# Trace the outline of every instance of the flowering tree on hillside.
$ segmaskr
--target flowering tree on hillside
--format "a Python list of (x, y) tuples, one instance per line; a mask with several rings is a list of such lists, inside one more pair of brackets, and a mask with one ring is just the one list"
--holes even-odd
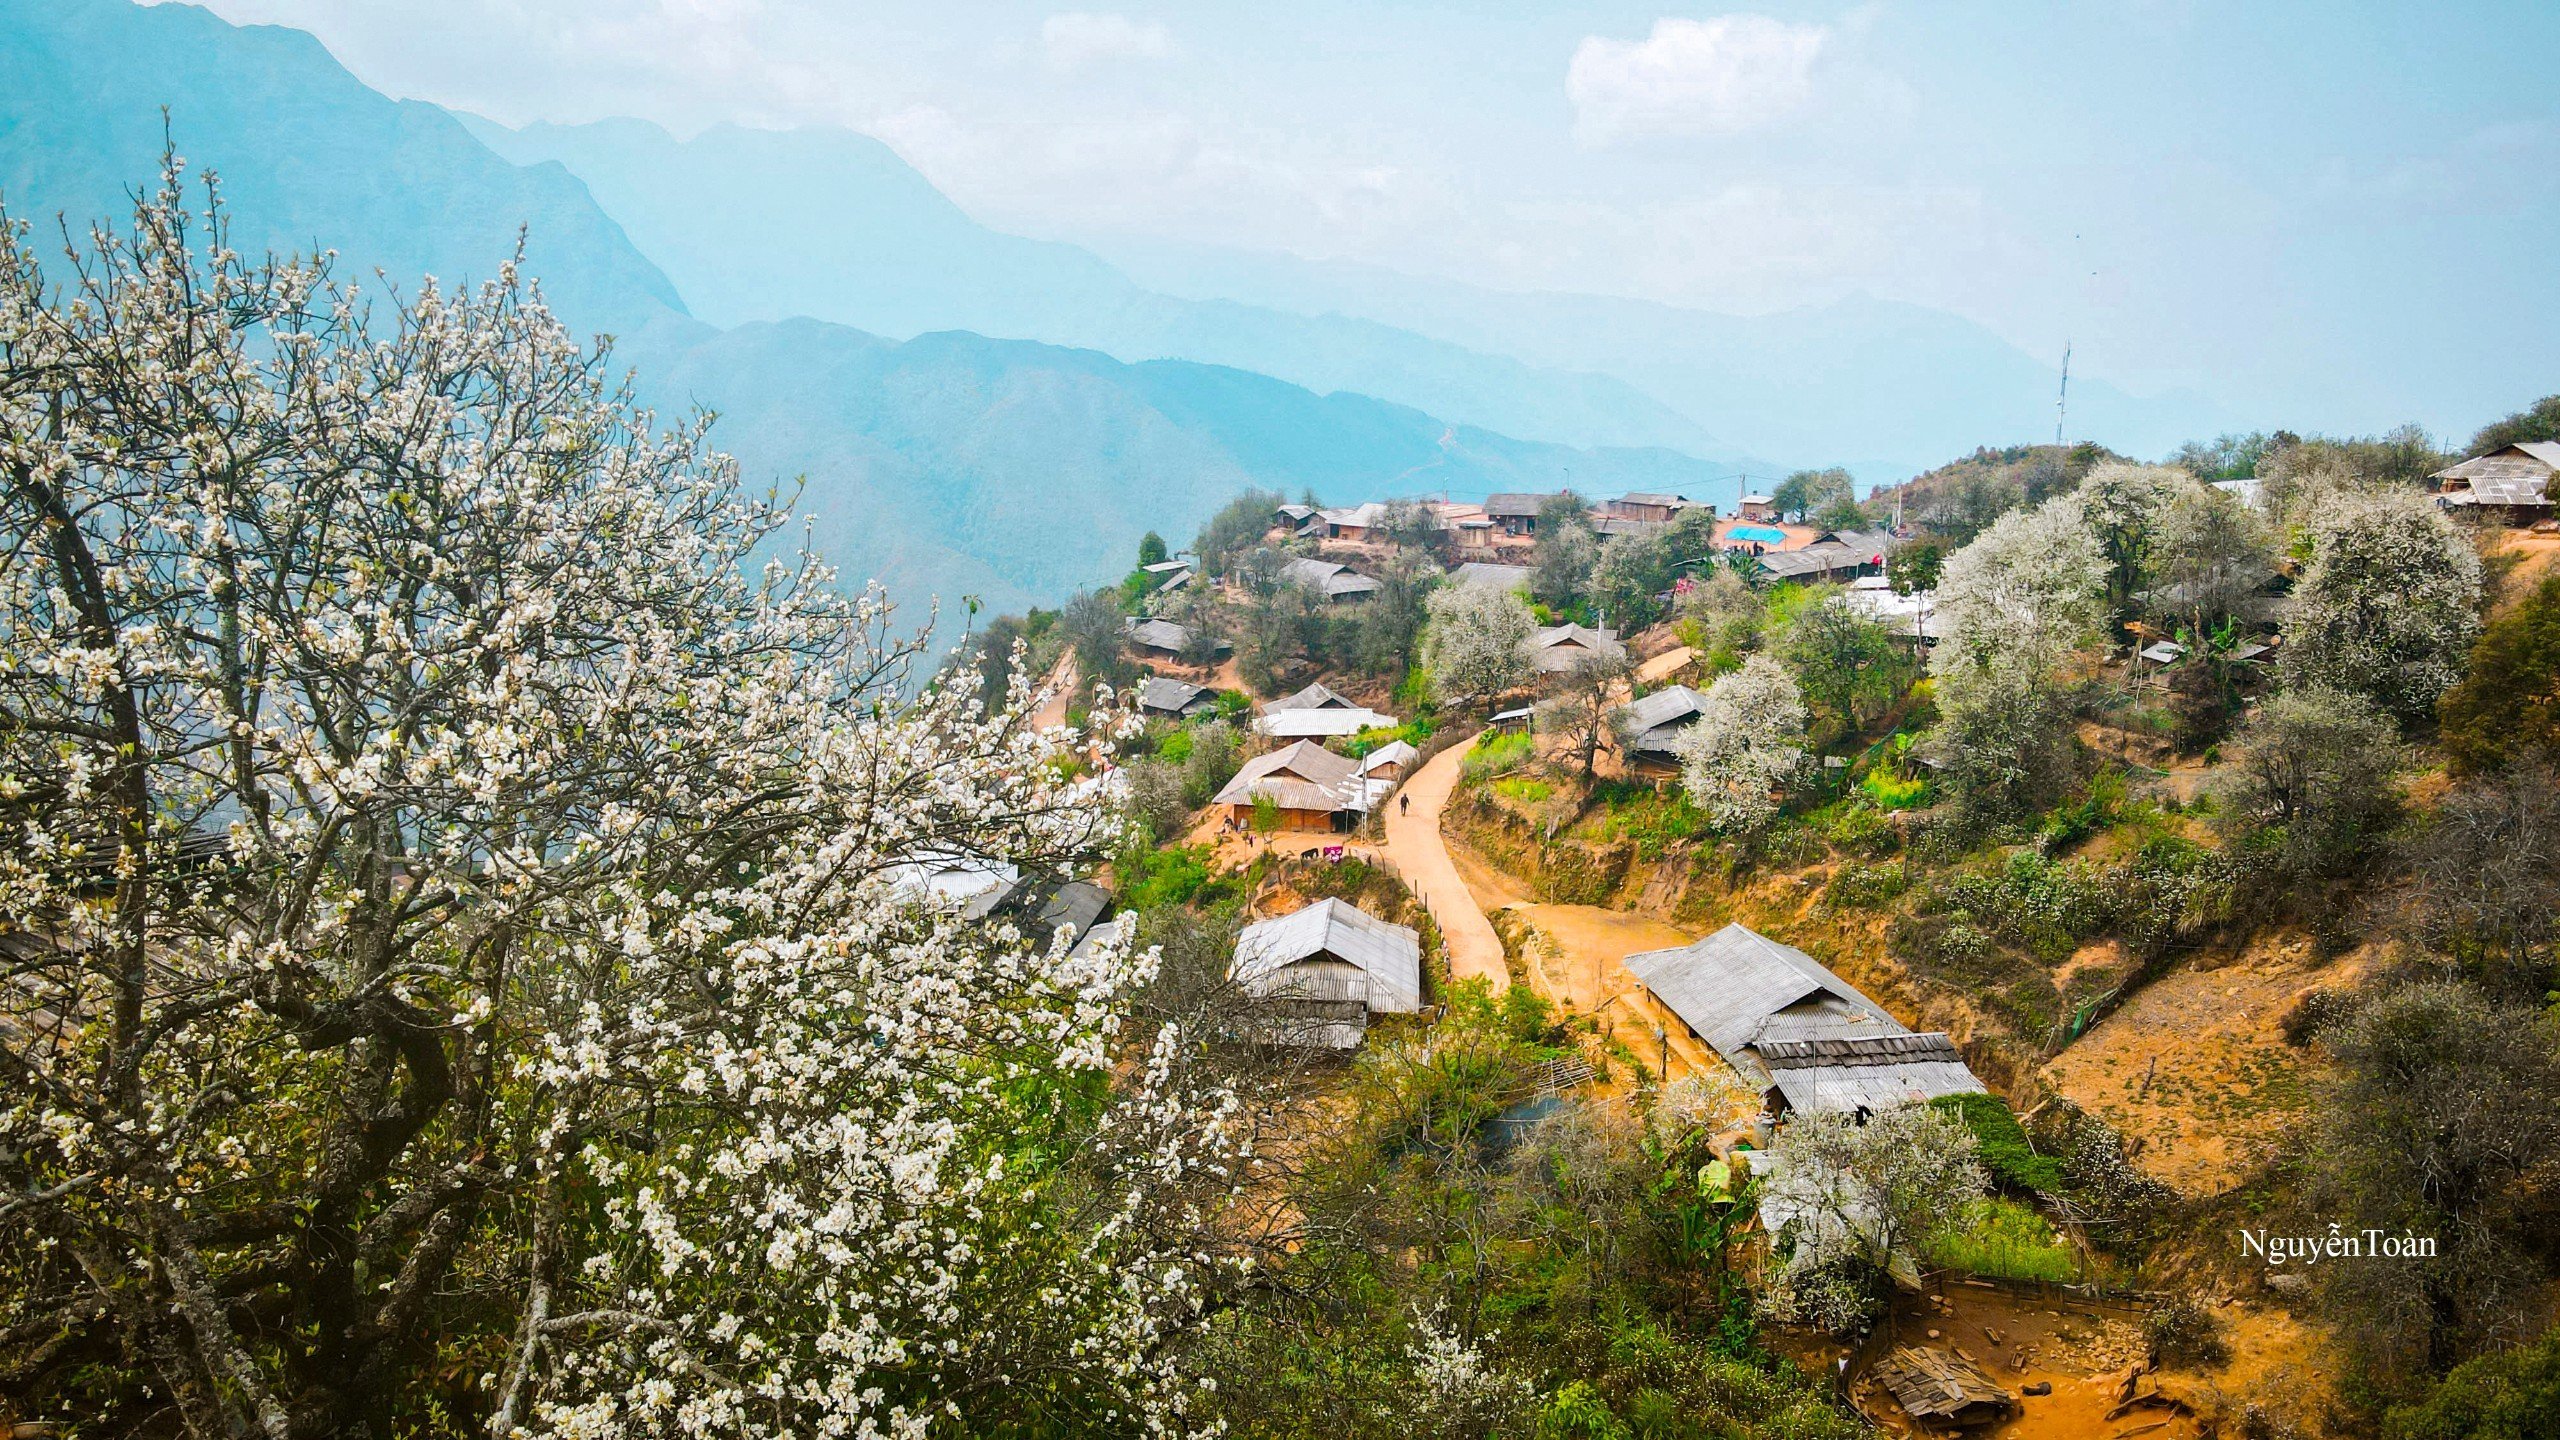
[(1959, 795), (1972, 804), (1997, 808), (2026, 803), (2058, 777), (2068, 758), (2061, 679), (2063, 668), (2080, 649), (2094, 642), (2104, 617), (2108, 562), (2073, 498), (2066, 496), (2004, 516), (1945, 562), (1937, 593), (1941, 639), (1930, 660), (1942, 722), (1932, 741), (1944, 772)]
[(1803, 767), (1806, 711), (1796, 683), (1776, 660), (1755, 654), (1738, 670), (1719, 678), (1703, 695), (1700, 715), (1675, 742), (1684, 786), (1694, 801), (1722, 828), (1743, 832), (1756, 830), (1777, 814), (1783, 786)]
[(1421, 650), (1422, 665), (1442, 701), (1489, 701), (1525, 682), (1531, 673), (1525, 647), (1536, 630), (1536, 619), (1518, 593), (1490, 585), (1449, 585), (1432, 591), (1426, 603), (1427, 619)]
[[(58, 296), (13, 233), (0, 258), (0, 802), (0, 1215), (11, 1384), (120, 1430), (284, 1437), (476, 1423), (562, 1435), (918, 1434), (952, 1416), (1045, 1414), (1061, 1425), (1179, 1430), (1191, 1394), (1166, 1357), (1223, 1267), (1214, 1223), (1249, 1137), (1182, 1026), (1125, 1023), (1150, 959), (1104, 944), (1076, 956), (931, 902), (918, 868), (955, 857), (1049, 872), (1104, 848), (1112, 821), (1072, 765), (1079, 737), (1032, 727), (1022, 679), (989, 711), (969, 684), (914, 686), (920, 642), (896, 639), (877, 596), (847, 602), (815, 560), (755, 563), (787, 511), (748, 496), (696, 427), (658, 434), (508, 270), (476, 295), (427, 290), (380, 321), (313, 267), (245, 264), (224, 247), (219, 208), (190, 217), (172, 164), (127, 236), (99, 235)], [(432, 1379), (486, 1366), (484, 1389)]]
[(2406, 721), (2429, 713), (2437, 700), (2462, 677), (2470, 645), (2479, 631), (2480, 559), (2470, 543), (2425, 495), (2403, 489), (2367, 488), (2336, 492), (2309, 517), (2313, 555), (2294, 591), (2295, 607), (2286, 624), (2283, 663), (2287, 682), (2358, 695)]

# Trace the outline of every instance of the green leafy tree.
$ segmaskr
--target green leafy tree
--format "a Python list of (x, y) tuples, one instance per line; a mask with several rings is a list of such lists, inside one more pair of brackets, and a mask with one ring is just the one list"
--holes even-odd
[(2478, 774), (2515, 760), (2536, 756), (2560, 757), (2560, 571), (2553, 571), (2517, 603), (2487, 623), (2471, 651), (2468, 673), (2437, 702), (2442, 744), (2451, 768), (2458, 774)]
[(2471, 441), (2469, 453), (2475, 455), (2490, 452), (2517, 443), (2560, 440), (2560, 394), (2544, 397), (2526, 409), (2494, 422), (2480, 430)]
[(1904, 651), (1882, 624), (1835, 593), (1819, 596), (1796, 611), (1778, 644), (1779, 652), (1806, 698), (1852, 732), (1894, 698), (1905, 666)]
[(1141, 537), (1138, 548), (1138, 563), (1141, 567), (1162, 563), (1168, 558), (1167, 542), (1157, 532), (1150, 530)]
[(1531, 583), (1532, 596), (1558, 613), (1568, 610), (1587, 597), (1587, 591), (1600, 551), (1599, 541), (1587, 523), (1579, 516), (1550, 522), (1543, 518)]
[(1247, 490), (1224, 505), (1206, 522), (1192, 545), (1204, 576), (1222, 576), (1264, 539), (1274, 524), (1275, 511), (1287, 501), (1281, 492), (1268, 490)]
[(2349, 1235), (2371, 1230), (2434, 1240), (2433, 1256), (2323, 1263), (2323, 1303), (2368, 1383), (2387, 1392), (2410, 1389), (2484, 1350), (2525, 1337), (2546, 1273), (2534, 1250), (2553, 1217), (2549, 1187), (2560, 1169), (2560, 1067), (2550, 1021), (2531, 1010), (2501, 1010), (2466, 985), (2413, 984), (2381, 994), (2328, 1036), (2334, 1076), (2320, 1095), (2307, 1169), (2310, 1198)]
[(2239, 758), (2220, 778), (2218, 818), (2232, 839), (2267, 854), (2281, 876), (2302, 888), (2339, 875), (2368, 852), (2397, 814), (2397, 795), (2390, 782), (2400, 750), (2389, 719), (2357, 696), (2315, 689), (2287, 692), (2262, 704), (2234, 738)]
[(1838, 502), (1855, 503), (1855, 481), (1846, 469), (1836, 468), (1797, 471), (1791, 474), (1772, 490), (1771, 497), (1775, 509), (1784, 515), (1810, 516)]

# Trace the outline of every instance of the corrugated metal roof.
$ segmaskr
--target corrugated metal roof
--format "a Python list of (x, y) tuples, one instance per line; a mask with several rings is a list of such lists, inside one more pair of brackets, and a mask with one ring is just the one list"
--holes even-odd
[(1948, 1036), (1941, 1032), (1835, 1035), (1799, 1040), (1761, 1039), (1753, 1048), (1760, 1064), (1792, 1108), (1804, 1112), (1848, 1113), (1860, 1109), (1879, 1111), (1944, 1095), (1980, 1093), (1986, 1089), (1970, 1070)]
[(1535, 571), (1529, 567), (1486, 562), (1467, 562), (1451, 572), (1452, 582), (1459, 585), (1487, 584), (1506, 589), (1526, 588), (1532, 581)]
[(1629, 731), (1641, 734), (1668, 725), (1681, 724), (1695, 718), (1702, 708), (1703, 696), (1691, 687), (1678, 685), (1653, 692), (1621, 707), (1618, 712), (1621, 722)]
[(1223, 805), (1252, 804), (1257, 796), (1267, 796), (1283, 808), (1321, 810), (1357, 808), (1356, 767), (1353, 761), (1333, 753), (1311, 740), (1300, 740), (1290, 746), (1249, 759), (1211, 802)]
[(1369, 729), (1390, 728), (1400, 723), (1391, 715), (1359, 708), (1345, 710), (1331, 709), (1288, 710), (1265, 714), (1254, 721), (1252, 727), (1258, 733), (1272, 738), (1347, 737)]
[(1484, 513), (1495, 518), (1535, 517), (1548, 502), (1559, 497), (1551, 494), (1536, 494), (1508, 492), (1488, 496), (1483, 505)]
[(1129, 636), (1133, 642), (1146, 647), (1171, 652), (1180, 652), (1191, 643), (1191, 633), (1187, 628), (1173, 622), (1159, 619), (1131, 620), (1128, 627)]
[(1746, 1064), (1745, 1050), (1766, 1034), (1771, 1038), (1797, 1038), (1854, 1033), (1896, 1033), (1904, 1029), (1885, 1010), (1802, 951), (1771, 940), (1736, 922), (1688, 946), (1629, 955), (1623, 964), (1728, 1063)]
[(1413, 745), (1398, 739), (1373, 751), (1359, 761), (1359, 773), (1367, 775), (1381, 768), (1406, 766), (1419, 759), (1420, 753)]
[(1534, 668), (1545, 673), (1559, 673), (1572, 668), (1588, 654), (1622, 659), (1626, 650), (1612, 631), (1569, 623), (1537, 630), (1530, 643), (1530, 657)]
[(1283, 564), (1281, 573), (1288, 582), (1321, 593), (1330, 599), (1352, 594), (1370, 593), (1379, 588), (1379, 581), (1352, 571), (1339, 563), (1300, 557)]
[(1212, 693), (1208, 688), (1169, 677), (1149, 676), (1140, 683), (1138, 694), (1138, 704), (1142, 710), (1178, 714), (1197, 704), (1212, 698)]
[(1354, 702), (1334, 691), (1320, 682), (1314, 682), (1291, 694), (1268, 702), (1263, 708), (1267, 714), (1290, 710), (1325, 708), (1348, 709), (1362, 708)]
[[(1365, 979), (1365, 993), (1356, 997), (1376, 1013), (1412, 1013), (1422, 1007), (1419, 939), (1415, 930), (1379, 919), (1337, 898), (1326, 898), (1293, 913), (1247, 926), (1238, 937), (1231, 974), (1248, 992), (1260, 997), (1293, 996), (1298, 992), (1287, 972), (1297, 967), (1330, 959), (1357, 970)], [(1335, 987), (1317, 984), (1328, 992)]]

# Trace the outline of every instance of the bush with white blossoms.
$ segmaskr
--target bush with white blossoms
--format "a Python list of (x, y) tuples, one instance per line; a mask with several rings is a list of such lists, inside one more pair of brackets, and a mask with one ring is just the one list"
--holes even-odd
[(1180, 1432), (1195, 1392), (1168, 1357), (1229, 1268), (1215, 1233), (1248, 1133), (1181, 1027), (1127, 1021), (1152, 957), (1101, 944), (1078, 956), (929, 901), (918, 868), (956, 856), (1042, 875), (1103, 852), (1114, 836), (1076, 734), (1035, 729), (1022, 683), (990, 714), (965, 687), (920, 684), (877, 596), (848, 601), (814, 559), (764, 560), (787, 507), (749, 494), (696, 426), (659, 433), (516, 277), (375, 308), (310, 265), (246, 263), (226, 248), (218, 205), (190, 212), (175, 159), (126, 234), (101, 234), (57, 290), (15, 232), (0, 252), (0, 811), (0, 1301), (10, 1336), (42, 1335), (49, 1404), (122, 1432), (292, 1436), (477, 1427), (575, 1437), (900, 1435), (1036, 1417), (1062, 1429)]
[(2362, 488), (2335, 492), (2308, 517), (2313, 555), (2295, 588), (2281, 653), (2286, 682), (2360, 697), (2406, 721), (2430, 714), (2437, 699), (2461, 679), (2478, 629), (2482, 566), (2475, 548), (2427, 496), (2411, 490)]
[(1995, 811), (2030, 804), (2060, 777), (2068, 762), (2068, 718), (2061, 684), (2064, 668), (2081, 649), (2095, 642), (2106, 615), (2109, 563), (2076, 498), (2063, 495), (2032, 510), (2010, 512), (1946, 561), (1936, 593), (1941, 639), (1929, 663), (1941, 722), (1930, 742), (1946, 779), (1966, 804)]
[(1704, 693), (1698, 719), (1683, 732), (1675, 744), (1685, 790), (1718, 827), (1739, 833), (1756, 830), (1778, 814), (1782, 789), (1803, 767), (1806, 710), (1796, 683), (1776, 660), (1755, 654), (1738, 670), (1717, 679)]

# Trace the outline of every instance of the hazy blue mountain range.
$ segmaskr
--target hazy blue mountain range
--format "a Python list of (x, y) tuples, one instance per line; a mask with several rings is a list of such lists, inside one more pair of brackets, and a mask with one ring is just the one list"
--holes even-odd
[(1346, 390), (1379, 396), (1459, 422), (1566, 444), (1674, 447), (1707, 458), (1744, 459), (1703, 427), (1621, 379), (1477, 351), (1369, 320), (1150, 293), (1086, 250), (1007, 235), (978, 224), (876, 138), (834, 127), (765, 132), (720, 125), (681, 142), (653, 124), (621, 118), (587, 125), (510, 128), (468, 115), (458, 117), (497, 152), (526, 165), (556, 160), (580, 177), (644, 252), (665, 268), (701, 318), (722, 326), (809, 316), (896, 338), (949, 329), (1099, 349), (1127, 361), (1175, 357), (1253, 370), (1324, 392)]
[[(1406, 275), (1383, 268), (1209, 248), (1125, 241), (1112, 244), (1110, 257), (1141, 282), (1175, 294), (1214, 294), (1280, 309), (1355, 314), (1537, 364), (1616, 375), (1679, 410), (1741, 450), (1813, 463), (1852, 463), (1892, 479), (1982, 446), (2049, 441), (2054, 431), (2059, 356), (2031, 356), (1980, 325), (1944, 311), (1857, 294), (1826, 305), (1756, 316), (1736, 316), (1628, 299), (1561, 293), (1510, 293)], [(2067, 434), (2141, 457), (2166, 454), (2182, 442), (2232, 428), (2234, 420), (2206, 398), (2188, 392), (2143, 398), (2081, 375), (2072, 379)]]
[(1180, 539), (1237, 489), (1256, 484), (1344, 499), (1431, 490), (1463, 495), (1574, 482), (1598, 494), (1637, 487), (1729, 495), (1731, 469), (1664, 449), (1585, 450), (1518, 440), (1356, 394), (1320, 395), (1266, 376), (1182, 361), (1128, 365), (1096, 352), (946, 333), (895, 342), (818, 320), (719, 328), (687, 316), (686, 298), (574, 176), (557, 164), (512, 165), (437, 107), (395, 102), (357, 83), (307, 34), (273, 27), (236, 27), (190, 5), (135, 6), (119, 0), (0, 0), (0, 204), (18, 221), (123, 224), (131, 190), (157, 174), (164, 106), (190, 168), (217, 167), (233, 212), (238, 250), (336, 250), (343, 279), (380, 272), (405, 289), (429, 273), (451, 283), (491, 274), (529, 228), (528, 261), (555, 306), (581, 332), (614, 332), (644, 394), (669, 416), (699, 404), (723, 413), (715, 435), (758, 484), (808, 478), (803, 501), (824, 547), (854, 583), (878, 575), (906, 600), (975, 593), (1001, 609), (1060, 600), (1070, 588), (1117, 578), (1146, 528)]
[(585, 330), (630, 330), (684, 309), (678, 291), (563, 168), (516, 166), (493, 154), (436, 106), (391, 101), (361, 84), (307, 33), (273, 26), (237, 27), (193, 5), (139, 7), (121, 0), (0, 0), (0, 199), (13, 219), (33, 223), (40, 246), (58, 252), (55, 215), (68, 215), (78, 238), (92, 219), (123, 227), (134, 190), (154, 184), (163, 147), (163, 106), (190, 171), (216, 171), (234, 218), (233, 247), (244, 253), (338, 251), (340, 276), (361, 279), (378, 269), (408, 289), (429, 274), (447, 282), (493, 273), (526, 231), (528, 265), (561, 315)]
[(942, 331), (895, 343), (842, 326), (795, 319), (679, 338), (668, 326), (631, 345), (646, 397), (666, 410), (705, 405), (721, 413), (715, 436), (756, 476), (808, 475), (817, 546), (853, 576), (878, 576), (898, 595), (975, 593), (997, 608), (1056, 602), (1066, 591), (1125, 571), (1139, 535), (1152, 528), (1182, 543), (1217, 506), (1249, 485), (1330, 496), (1439, 493), (1475, 499), (1495, 490), (1549, 488), (1567, 479), (1600, 495), (1647, 487), (1723, 495), (1735, 488), (1724, 467), (1669, 451), (1565, 448), (1449, 424), (1416, 410), (1345, 392), (1325, 396), (1247, 371), (1168, 360), (1127, 364), (1097, 352)]
[[(1085, 248), (1006, 235), (977, 223), (880, 142), (852, 131), (712, 129), (688, 141), (636, 120), (512, 129), (464, 117), (493, 147), (519, 161), (557, 160), (581, 176), (708, 320), (722, 323), (808, 314), (895, 336), (949, 327), (1098, 348), (1125, 359), (1178, 357), (1242, 366), (1320, 389), (1355, 389), (1507, 432), (1572, 443), (1660, 445), (1742, 462), (1760, 474), (1801, 464), (1853, 463), (1880, 479), (1911, 473), (1978, 446), (2050, 438), (2059, 357), (2033, 357), (1979, 325), (1943, 311), (1860, 296), (1806, 310), (1744, 317), (1592, 295), (1503, 293), (1367, 267), (1127, 240), (1111, 242), (1109, 261)], [(2198, 396), (2141, 399), (2085, 378), (2073, 387), (2071, 433), (2138, 454), (2162, 453), (2223, 423)]]

